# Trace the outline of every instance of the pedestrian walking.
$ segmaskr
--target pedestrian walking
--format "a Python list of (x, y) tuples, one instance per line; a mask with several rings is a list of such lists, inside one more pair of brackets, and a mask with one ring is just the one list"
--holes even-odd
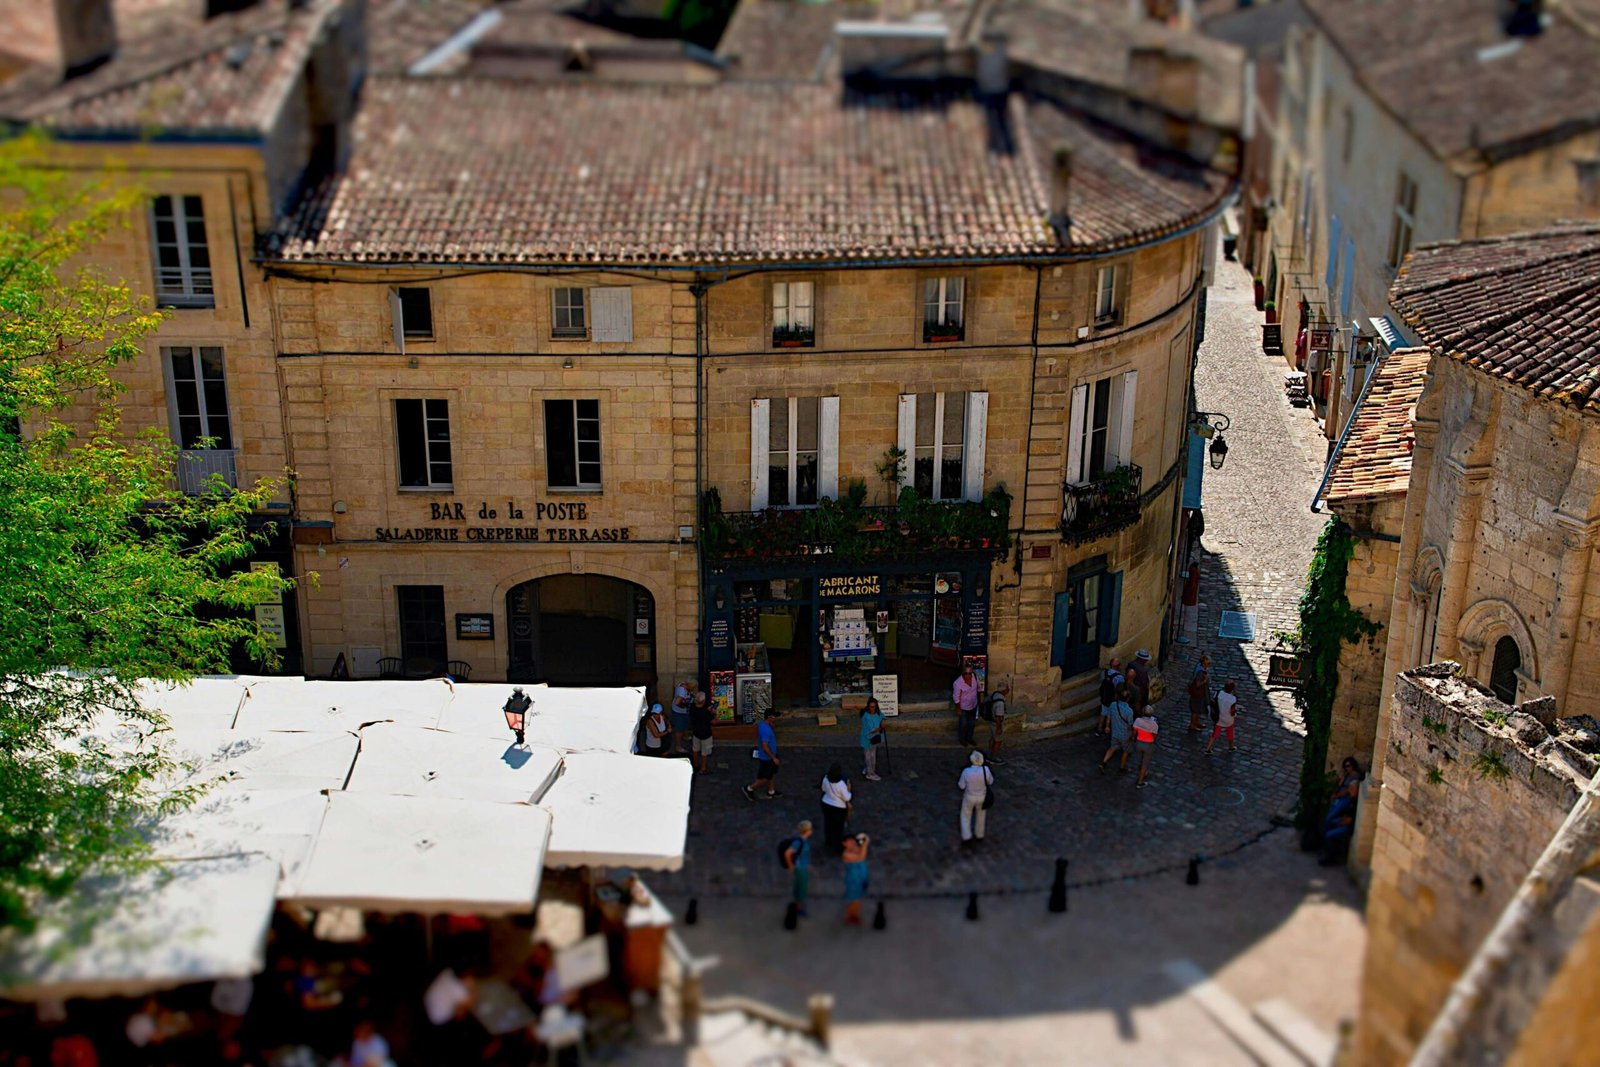
[(1211, 738), (1206, 747), (1205, 754), (1210, 755), (1220, 735), (1225, 731), (1228, 742), (1228, 752), (1235, 752), (1235, 725), (1238, 713), (1236, 690), (1236, 683), (1230, 679), (1216, 695), (1214, 709), (1214, 724)]
[(823, 814), (824, 844), (827, 856), (838, 856), (843, 850), (845, 828), (852, 806), (852, 793), (847, 779), (840, 764), (835, 762), (829, 768), (821, 783), (821, 809)]
[(689, 712), (691, 740), (691, 757), (696, 772), (703, 775), (710, 774), (710, 761), (713, 751), (713, 733), (712, 729), (713, 713), (707, 695), (704, 691), (696, 691), (693, 695)]
[(979, 696), (979, 688), (971, 666), (964, 666), (961, 673), (955, 681), (952, 688), (952, 700), (955, 704), (958, 712), (958, 743), (970, 746), (973, 742)]
[(843, 850), (844, 889), (845, 905), (844, 923), (851, 925), (861, 925), (861, 904), (868, 890), (869, 882), (868, 855), (870, 839), (866, 833), (856, 833), (845, 840)]
[(1139, 649), (1125, 674), (1131, 698), (1130, 702), (1136, 714), (1142, 714), (1148, 705), (1152, 665), (1150, 652), (1146, 649)]
[(767, 799), (772, 799), (780, 795), (775, 788), (775, 781), (781, 762), (777, 754), (778, 747), (774, 723), (779, 713), (774, 709), (768, 708), (764, 713), (762, 722), (758, 726), (757, 746), (751, 755), (758, 760), (757, 780), (742, 788), (748, 800), (755, 801), (757, 787), (765, 787)]
[(984, 766), (984, 758), (982, 753), (973, 750), (969, 757), (969, 767), (963, 770), (958, 778), (958, 787), (963, 793), (959, 817), (960, 838), (963, 844), (976, 840), (980, 841), (985, 837), (986, 807), (985, 802), (993, 782), (992, 772)]
[(813, 824), (808, 820), (802, 820), (797, 824), (795, 836), (789, 840), (782, 850), (782, 856), (785, 868), (791, 872), (791, 895), (798, 915), (805, 916), (810, 874), (810, 839), (813, 833)]
[(860, 720), (859, 742), (863, 757), (863, 777), (869, 781), (882, 781), (876, 771), (877, 752), (883, 741), (883, 716), (876, 697), (869, 697), (861, 713)]
[(1109, 710), (1109, 744), (1100, 763), (1100, 770), (1104, 772), (1114, 757), (1121, 755), (1119, 773), (1126, 771), (1129, 757), (1133, 751), (1133, 723), (1136, 717), (1131, 706), (1129, 686), (1125, 682), (1118, 687)]
[(1208, 655), (1202, 655), (1197, 662), (1187, 688), (1190, 716), (1189, 731), (1203, 731), (1204, 727), (1203, 719), (1208, 713), (1210, 701), (1209, 671), (1212, 661)]
[(1136, 787), (1142, 789), (1146, 784), (1159, 730), (1159, 725), (1154, 714), (1148, 712), (1134, 720), (1133, 726), (1135, 745), (1139, 754), (1139, 769)]
[(997, 766), (1005, 763), (1000, 757), (1009, 690), (1009, 686), (1003, 686), (990, 697), (986, 706), (986, 717), (991, 727), (988, 763)]
[(1111, 706), (1116, 700), (1117, 688), (1125, 682), (1119, 658), (1113, 656), (1101, 674), (1100, 691), (1100, 715), (1095, 732), (1102, 734), (1109, 734), (1111, 729)]
[(670, 704), (670, 718), (679, 751), (691, 750), (690, 736), (691, 732), (690, 714), (697, 683), (692, 679), (686, 679), (675, 688)]
[(646, 719), (644, 743), (646, 755), (657, 757), (670, 755), (671, 729), (660, 703), (652, 704), (650, 712)]

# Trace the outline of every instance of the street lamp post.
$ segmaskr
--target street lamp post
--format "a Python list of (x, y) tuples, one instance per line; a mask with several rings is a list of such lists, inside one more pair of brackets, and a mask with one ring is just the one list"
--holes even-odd
[(525, 726), (526, 714), (532, 703), (531, 698), (527, 696), (521, 687), (516, 687), (508, 698), (503, 708), (508, 727), (513, 731), (518, 746), (525, 744)]

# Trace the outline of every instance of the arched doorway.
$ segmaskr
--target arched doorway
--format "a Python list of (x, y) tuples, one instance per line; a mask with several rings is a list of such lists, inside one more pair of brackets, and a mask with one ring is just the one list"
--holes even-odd
[(1515, 639), (1509, 636), (1503, 636), (1496, 643), (1493, 655), (1489, 685), (1496, 697), (1506, 704), (1515, 704), (1517, 700), (1518, 683), (1517, 672), (1521, 665), (1521, 653)]
[(515, 682), (548, 681), (552, 685), (575, 686), (655, 685), (655, 628), (653, 596), (642, 585), (603, 575), (562, 574), (521, 583), (507, 593), (508, 680)]

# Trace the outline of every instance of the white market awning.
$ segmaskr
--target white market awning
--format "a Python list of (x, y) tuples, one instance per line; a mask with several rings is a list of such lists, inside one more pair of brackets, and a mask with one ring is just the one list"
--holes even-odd
[(168, 748), (175, 760), (189, 765), (161, 785), (168, 788), (184, 783), (216, 783), (248, 789), (296, 789), (313, 792), (343, 788), (357, 754), (359, 739), (354, 733), (341, 731), (267, 732), (203, 729), (174, 729)]
[(512, 738), (487, 738), (378, 722), (361, 730), (360, 753), (347, 788), (352, 792), (531, 804), (541, 797), (560, 771), (562, 753), (552, 748), (516, 747)]
[[(559, 749), (564, 752), (601, 752), (630, 753), (645, 708), (643, 687), (587, 688), (556, 688), (525, 686), (524, 691), (533, 701), (525, 721), (525, 737), (529, 746)], [(437, 721), (438, 728), (449, 732), (501, 739), (510, 739), (503, 708), (514, 687), (506, 684), (458, 684), (454, 699)]]
[(247, 731), (356, 731), (367, 723), (390, 720), (413, 726), (433, 726), (452, 699), (452, 686), (441, 679), (425, 681), (370, 681), (352, 682), (309, 680), (301, 678), (262, 678), (251, 683), (235, 727)]
[(577, 753), (566, 756), (562, 774), (539, 802), (552, 815), (553, 827), (546, 862), (550, 867), (625, 866), (654, 870), (679, 870), (683, 863), (692, 778), (690, 761), (608, 753)]
[(534, 908), (550, 833), (550, 815), (541, 808), (530, 805), (345, 792), (329, 795), (329, 806), (308, 865), (292, 900), (310, 907), (346, 906), (368, 911), (395, 913), (529, 914)]
[(85, 879), (65, 898), (48, 906), (35, 933), (23, 938), (10, 933), (0, 943), (0, 997), (25, 1001), (79, 997), (138, 996), (195, 982), (255, 976), (263, 967), (266, 934), (273, 912), (279, 865), (270, 857), (256, 855), (173, 863), (126, 879)]
[(231, 729), (247, 691), (240, 678), (229, 676), (208, 676), (196, 678), (184, 685), (146, 680), (136, 683), (134, 692), (141, 705), (160, 712), (174, 729), (200, 728)]
[(184, 860), (247, 852), (269, 856), (278, 863), (279, 877), (276, 892), (280, 900), (292, 897), (309, 859), (329, 804), (326, 796), (313, 790), (255, 789), (229, 788), (217, 789), (201, 797), (193, 806), (165, 817), (151, 839), (153, 854), (166, 859)]

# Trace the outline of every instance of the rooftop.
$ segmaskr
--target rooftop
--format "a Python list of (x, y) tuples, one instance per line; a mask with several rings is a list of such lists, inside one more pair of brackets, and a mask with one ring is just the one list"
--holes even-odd
[[(1231, 188), (1227, 177), (1160, 154), (1048, 104), (1013, 99), (998, 108), (961, 94), (858, 94), (833, 85), (752, 84), (638, 86), (465, 79), (377, 79), (367, 84), (348, 168), (310, 193), (271, 240), (268, 253), (284, 260), (516, 263), (718, 263), (1010, 258), (1115, 248), (1175, 231), (1213, 212)], [(1062, 143), (1071, 147), (1071, 237), (1064, 243), (1049, 223), (1044, 164)]]
[(1415, 407), (1424, 387), (1431, 353), (1426, 349), (1401, 349), (1380, 361), (1361, 407), (1356, 411), (1345, 440), (1336, 457), (1322, 499), (1331, 506), (1367, 502), (1377, 498), (1404, 494), (1409, 487), (1414, 439), (1413, 422)]
[(1434, 352), (1558, 402), (1592, 413), (1600, 412), (1600, 225), (1589, 224), (1490, 239), (1423, 246), (1412, 253), (1391, 291), (1391, 302)]
[(1477, 0), (1304, 0), (1305, 7), (1348, 61), (1361, 85), (1442, 160), (1477, 151), (1492, 159), (1514, 155), (1546, 141), (1600, 125), (1600, 0), (1569, 0), (1547, 3), (1543, 31), (1533, 37), (1509, 37), (1500, 22), (1504, 5)]
[(487, 0), (368, 0), (367, 30), (368, 68), (373, 73), (401, 73), (463, 29), (476, 17), (492, 6)]

